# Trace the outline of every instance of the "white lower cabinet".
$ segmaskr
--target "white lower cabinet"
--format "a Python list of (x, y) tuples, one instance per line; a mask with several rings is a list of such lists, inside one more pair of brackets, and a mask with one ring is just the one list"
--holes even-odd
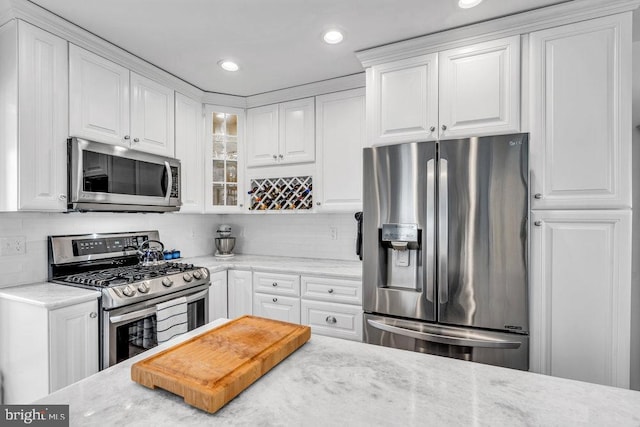
[(253, 314), (257, 316), (293, 323), (300, 324), (300, 299), (297, 297), (288, 297), (275, 294), (268, 294), (254, 293)]
[(361, 306), (324, 302), (302, 299), (301, 304), (301, 322), (302, 324), (311, 326), (313, 333), (358, 341), (362, 341), (363, 327), (363, 312)]
[(530, 371), (567, 378), (613, 386), (628, 388), (630, 379), (630, 337), (631, 253), (631, 211), (533, 211), (533, 223), (531, 233), (531, 272), (530, 295), (531, 321), (530, 339), (531, 349)]
[(209, 292), (209, 322), (213, 321), (220, 318), (228, 318), (228, 309), (227, 305), (228, 301), (228, 290), (227, 271), (220, 271), (211, 274), (210, 277), (211, 284)]
[(0, 303), (0, 373), (2, 380), (2, 392), (3, 404), (28, 404), (50, 393), (98, 372), (98, 300), (94, 300), (51, 310), (37, 305), (1, 298)]
[(232, 319), (244, 315), (252, 315), (252, 276), (251, 271), (233, 270), (228, 270), (227, 280), (228, 304), (228, 318)]

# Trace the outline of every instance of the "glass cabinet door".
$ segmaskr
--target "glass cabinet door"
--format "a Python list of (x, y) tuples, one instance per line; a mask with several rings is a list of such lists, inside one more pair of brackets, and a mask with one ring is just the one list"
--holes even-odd
[(209, 155), (208, 174), (207, 172), (208, 200), (207, 205), (210, 211), (227, 210), (224, 208), (242, 208), (242, 201), (238, 191), (241, 171), (239, 149), (243, 118), (243, 110), (224, 107), (207, 106), (206, 110), (207, 130), (207, 137), (210, 142), (208, 147)]

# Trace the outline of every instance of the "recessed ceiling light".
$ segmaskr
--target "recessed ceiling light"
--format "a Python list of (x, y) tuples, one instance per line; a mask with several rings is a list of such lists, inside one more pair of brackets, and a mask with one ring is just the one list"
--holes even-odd
[(459, 0), (458, 5), (459, 7), (464, 9), (471, 8), (476, 6), (482, 2), (482, 0)]
[(337, 44), (343, 41), (344, 37), (344, 35), (338, 30), (333, 29), (324, 33), (323, 38), (324, 41), (329, 44)]
[(227, 71), (238, 71), (239, 67), (235, 62), (228, 60), (221, 60), (221, 61), (217, 63), (221, 66), (220, 67)]

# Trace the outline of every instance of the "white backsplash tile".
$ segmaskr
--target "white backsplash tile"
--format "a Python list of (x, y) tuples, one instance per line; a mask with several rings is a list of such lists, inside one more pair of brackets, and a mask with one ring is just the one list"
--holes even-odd
[[(357, 224), (352, 214), (253, 214), (231, 215), (164, 214), (89, 213), (0, 213), (0, 237), (22, 236), (26, 237), (26, 254), (14, 256), (0, 256), (0, 287), (47, 281), (48, 272), (47, 237), (51, 235), (79, 234), (83, 233), (158, 230), (161, 239), (168, 249), (179, 249), (183, 257), (211, 255), (215, 252), (214, 239), (218, 224), (225, 223), (232, 225), (232, 234), (238, 240), (234, 252), (250, 254), (349, 260), (356, 260), (355, 245)], [(337, 231), (336, 241), (331, 239), (331, 227)]]

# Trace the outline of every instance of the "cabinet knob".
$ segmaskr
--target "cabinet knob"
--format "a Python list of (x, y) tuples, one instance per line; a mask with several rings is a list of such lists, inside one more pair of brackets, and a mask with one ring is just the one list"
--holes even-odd
[(431, 126), (430, 128), (430, 132), (434, 132), (436, 130), (435, 126)]
[(321, 202), (316, 202), (316, 205), (320, 206), (321, 204)]
[(123, 138), (123, 139), (128, 141), (129, 139), (130, 141), (130, 137), (129, 135), (125, 135)]
[(59, 200), (63, 201), (67, 199), (67, 196), (63, 194), (60, 194), (58, 197)]
[(330, 292), (330, 294), (334, 292), (334, 291), (331, 287), (328, 291), (329, 294)]
[(535, 199), (542, 199), (542, 194), (540, 193), (536, 193), (534, 196)]
[(97, 317), (97, 313), (96, 312), (92, 312), (89, 314), (90, 318), (95, 318)]
[(335, 324), (337, 323), (337, 319), (333, 316), (327, 316), (325, 320), (327, 324)]
[(442, 125), (441, 127), (442, 131), (446, 131), (447, 130), (447, 126), (446, 125)]
[(273, 298), (272, 302), (273, 301), (275, 303), (279, 300), (277, 298)]
[(274, 160), (277, 160), (277, 155), (273, 154), (275, 155), (272, 156)]
[(239, 204), (239, 207), (242, 208), (243, 206), (243, 204)]
[(280, 153), (278, 157), (281, 159), (283, 159), (283, 155), (281, 154)]
[(535, 221), (534, 224), (536, 226), (542, 226), (542, 221)]
[(278, 286), (278, 283), (277, 282), (273, 282), (272, 285), (274, 287)]
[(133, 142), (136, 143), (140, 142), (139, 141), (139, 138), (134, 138)]

